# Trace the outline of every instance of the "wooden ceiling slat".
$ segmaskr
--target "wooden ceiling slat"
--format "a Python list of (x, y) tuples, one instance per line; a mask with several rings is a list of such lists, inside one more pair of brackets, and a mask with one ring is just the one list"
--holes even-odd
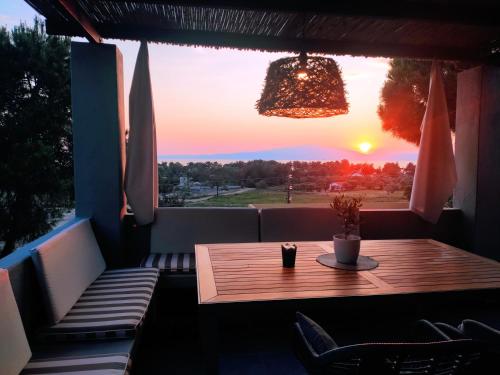
[(102, 39), (101, 37), (95, 28), (92, 22), (87, 15), (75, 1), (71, 0), (57, 0), (57, 2), (74, 20), (80, 26), (82, 31), (87, 39), (92, 42), (96, 43), (100, 43)]

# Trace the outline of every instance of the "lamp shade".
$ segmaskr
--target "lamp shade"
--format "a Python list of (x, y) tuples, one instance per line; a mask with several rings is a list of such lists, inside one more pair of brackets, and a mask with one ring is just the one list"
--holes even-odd
[(267, 116), (277, 116), (295, 118), (323, 118), (348, 113), (348, 104), (345, 97), (344, 85), (338, 65), (333, 59), (319, 56), (308, 56), (303, 53), (299, 56), (279, 59), (271, 63), (268, 69), (262, 94), (256, 105), (259, 114)]

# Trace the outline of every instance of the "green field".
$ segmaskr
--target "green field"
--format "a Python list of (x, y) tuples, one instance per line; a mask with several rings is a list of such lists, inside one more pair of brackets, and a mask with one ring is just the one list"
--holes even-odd
[[(250, 205), (260, 208), (267, 207), (280, 207), (301, 206), (328, 207), (331, 200), (335, 193), (323, 193), (293, 192), (292, 197), (292, 204), (286, 204), (286, 192), (267, 189), (258, 189), (239, 194), (215, 197), (203, 201), (187, 203), (187, 205), (193, 207), (247, 207)], [(405, 199), (402, 191), (397, 191), (393, 193), (389, 193), (379, 190), (359, 190), (353, 191), (343, 192), (347, 195), (364, 196), (363, 208), (369, 209), (374, 208), (386, 208), (390, 209), (403, 208), (408, 208), (408, 200)]]

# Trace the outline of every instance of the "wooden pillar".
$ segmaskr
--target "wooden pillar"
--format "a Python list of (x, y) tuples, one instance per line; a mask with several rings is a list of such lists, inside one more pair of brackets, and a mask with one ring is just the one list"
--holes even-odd
[(500, 247), (499, 243), (500, 227), (500, 67), (488, 66), (480, 66), (460, 73), (458, 79), (456, 126), (456, 158), (458, 181), (454, 196), (454, 206), (462, 209), (464, 216), (464, 232), (468, 249), (481, 255), (500, 260)]
[(115, 45), (81, 43), (73, 42), (71, 46), (71, 91), (72, 99), (74, 176), (76, 209), (76, 215), (80, 217), (90, 217), (98, 240), (108, 265), (119, 265), (123, 260), (122, 243), (122, 222), (126, 207), (123, 185), (125, 154), (124, 108), (123, 97), (123, 65), (121, 52)]

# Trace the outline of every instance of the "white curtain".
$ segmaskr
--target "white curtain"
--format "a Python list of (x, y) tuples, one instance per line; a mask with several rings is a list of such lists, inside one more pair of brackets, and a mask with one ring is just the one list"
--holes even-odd
[(127, 160), (125, 176), (125, 190), (128, 201), (135, 215), (136, 222), (140, 225), (146, 225), (154, 221), (154, 210), (158, 205), (158, 176), (155, 119), (150, 75), (147, 42), (142, 41), (137, 58), (129, 98), (129, 135), (127, 147)]
[(410, 209), (419, 215), (425, 220), (432, 223), (436, 223), (440, 217), (444, 204), (452, 194), (457, 178), (447, 106), (441, 67), (438, 62), (433, 62), (431, 70), (429, 93), (427, 105), (421, 126), (421, 136), (418, 157), (410, 202)]

